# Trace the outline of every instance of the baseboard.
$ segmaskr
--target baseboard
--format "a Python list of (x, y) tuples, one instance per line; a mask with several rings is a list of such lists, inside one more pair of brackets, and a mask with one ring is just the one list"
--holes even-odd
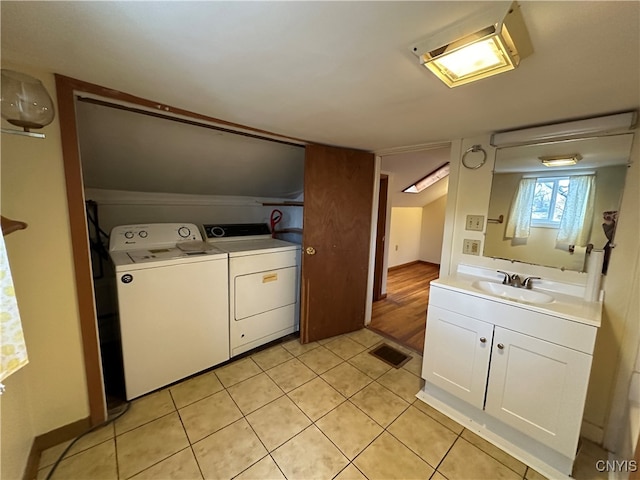
[(388, 268), (388, 271), (391, 271), (407, 267), (418, 264), (422, 264), (435, 266), (440, 267), (440, 264), (437, 264), (421, 260), (417, 260), (398, 265), (393, 266)]
[(89, 417), (88, 417), (63, 426), (41, 435), (34, 438), (25, 469), (23, 480), (32, 480), (36, 478), (39, 464), (40, 456), (43, 451), (56, 445), (73, 439), (91, 428), (91, 422)]
[(603, 428), (595, 425), (583, 420), (581, 427), (581, 436), (589, 440), (598, 445), (602, 445), (604, 437), (604, 432)]

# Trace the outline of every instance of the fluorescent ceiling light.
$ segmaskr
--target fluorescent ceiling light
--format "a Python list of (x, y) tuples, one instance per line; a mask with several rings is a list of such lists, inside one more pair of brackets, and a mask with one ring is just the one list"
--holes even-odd
[(449, 175), (450, 171), (450, 164), (448, 161), (447, 163), (438, 168), (430, 173), (429, 174), (403, 190), (404, 193), (419, 193), (430, 186), (434, 184), (441, 179)]
[(501, 147), (534, 143), (540, 143), (548, 141), (574, 138), (625, 131), (635, 128), (637, 120), (637, 110), (616, 114), (568, 122), (534, 127), (504, 132), (494, 133), (491, 138), (490, 144), (495, 147)]
[(411, 51), (420, 59), (421, 64), (428, 68), (441, 80), (451, 88), (514, 69), (519, 65), (521, 59), (532, 53), (532, 47), (518, 4), (500, 2), (478, 15), (464, 20), (411, 47)]
[(544, 156), (538, 157), (544, 165), (548, 167), (558, 167), (571, 166), (577, 164), (583, 157), (579, 154), (575, 154), (552, 156)]

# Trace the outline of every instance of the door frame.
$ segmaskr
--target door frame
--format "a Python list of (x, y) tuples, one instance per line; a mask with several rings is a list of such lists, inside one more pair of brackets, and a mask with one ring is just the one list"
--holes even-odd
[(107, 410), (103, 379), (94, 295), (94, 287), (87, 232), (84, 190), (75, 106), (76, 97), (82, 95), (103, 100), (116, 105), (144, 110), (150, 113), (167, 117), (188, 118), (205, 126), (221, 128), (261, 137), (267, 140), (285, 141), (306, 146), (311, 143), (301, 139), (293, 138), (181, 109), (80, 80), (54, 73), (55, 78), (58, 114), (62, 147), (64, 171), (65, 178), (77, 298), (91, 425), (96, 425), (107, 419)]
[(384, 299), (387, 295), (385, 291), (383, 294), (385, 263), (386, 256), (385, 254), (386, 238), (387, 234), (386, 229), (389, 182), (389, 175), (380, 173), (379, 178), (379, 187), (378, 204), (376, 234), (373, 297), (373, 301)]

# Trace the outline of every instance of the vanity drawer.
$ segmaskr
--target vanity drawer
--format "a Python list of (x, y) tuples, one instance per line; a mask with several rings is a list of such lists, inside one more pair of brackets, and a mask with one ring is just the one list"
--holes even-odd
[(491, 300), (474, 295), (444, 288), (434, 283), (430, 289), (429, 304), (499, 326), (529, 335), (589, 354), (593, 353), (597, 331), (596, 327), (500, 302)]

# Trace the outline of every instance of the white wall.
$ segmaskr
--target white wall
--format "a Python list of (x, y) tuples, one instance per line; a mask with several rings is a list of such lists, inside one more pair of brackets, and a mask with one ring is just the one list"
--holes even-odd
[(388, 266), (392, 267), (416, 261), (420, 259), (420, 244), (422, 217), (422, 208), (418, 207), (393, 207), (391, 213), (391, 218), (389, 238), (389, 259)]
[[(602, 439), (606, 431), (605, 446), (615, 449), (620, 439), (619, 427), (623, 420), (631, 373), (639, 336), (637, 317), (633, 317), (630, 307), (637, 299), (637, 293), (631, 290), (639, 272), (628, 266), (636, 264), (640, 251), (640, 243), (637, 236), (640, 229), (640, 197), (637, 193), (640, 189), (640, 139), (636, 132), (616, 234), (616, 248), (613, 253), (604, 285), (605, 297), (602, 325), (598, 333), (584, 417), (588, 435), (597, 441)], [(459, 140), (452, 144), (451, 170), (443, 246), (441, 274), (455, 273), (458, 264), (463, 263), (531, 275), (564, 282), (585, 285), (586, 274), (557, 269), (463, 254), (462, 247), (464, 238), (484, 240), (484, 232), (465, 231), (464, 226), (466, 214), (487, 215), (493, 167), (495, 159), (495, 149), (489, 146), (489, 136)], [(487, 152), (487, 163), (477, 170), (469, 170), (461, 167), (461, 154), (475, 144), (481, 144)]]
[[(77, 302), (59, 125), (58, 119), (43, 129), (47, 139), (38, 139), (2, 133), (1, 151), (2, 155), (1, 201), (2, 213), (6, 217), (27, 222), (28, 228), (6, 236), (6, 245), (20, 311), (30, 363), (13, 377), (6, 380), (7, 389), (2, 398), (1, 410), (2, 450), (2, 478), (22, 478), (28, 450), (35, 436), (88, 417), (89, 410)], [(9, 68), (30, 74), (42, 80), (55, 102), (54, 76), (50, 73), (3, 63), (2, 68)], [(3, 121), (3, 127), (9, 126)]]
[(441, 259), (443, 239), (445, 219), (447, 196), (445, 195), (432, 202), (424, 206), (422, 210), (422, 222), (420, 248), (420, 252), (419, 256), (420, 260), (431, 263), (439, 264)]

